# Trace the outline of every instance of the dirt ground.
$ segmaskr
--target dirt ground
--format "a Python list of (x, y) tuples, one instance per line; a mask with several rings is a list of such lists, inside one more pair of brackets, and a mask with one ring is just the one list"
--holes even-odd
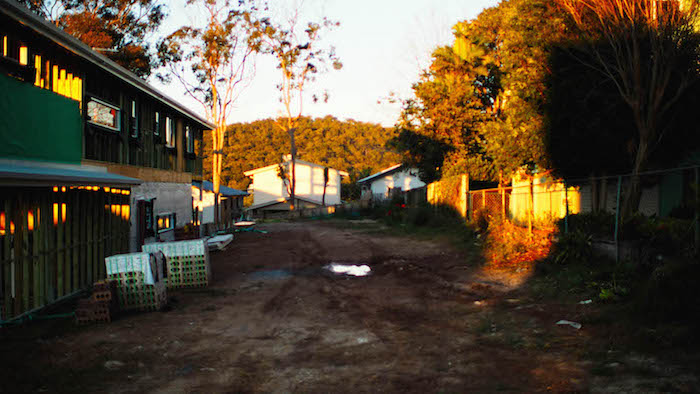
[[(529, 270), (505, 272), (483, 270), (469, 253), (441, 241), (394, 236), (373, 222), (320, 221), (266, 224), (259, 227), (269, 233), (240, 233), (226, 251), (211, 254), (213, 283), (206, 289), (169, 292), (170, 304), (166, 311), (123, 315), (111, 323), (77, 327), (69, 321), (35, 321), (26, 326), (0, 329), (0, 392), (212, 393), (225, 392), (482, 392), (505, 391), (528, 392), (700, 392), (697, 357), (688, 354), (657, 356), (617, 348), (608, 323), (595, 321), (597, 305), (566, 301), (541, 301), (528, 288)], [(373, 272), (364, 278), (332, 274), (322, 267), (331, 263), (368, 264)], [(562, 319), (583, 323), (580, 329), (555, 323)]]

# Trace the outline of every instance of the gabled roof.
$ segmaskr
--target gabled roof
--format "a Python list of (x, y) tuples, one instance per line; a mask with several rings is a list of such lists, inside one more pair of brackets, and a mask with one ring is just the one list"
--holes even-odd
[(134, 74), (108, 58), (100, 54), (81, 41), (28, 10), (25, 6), (16, 1), (0, 0), (0, 12), (19, 22), (78, 56), (143, 92), (160, 102), (177, 110), (206, 129), (212, 129), (216, 127), (197, 114), (173, 99), (162, 93)]
[[(269, 165), (267, 166), (249, 170), (244, 172), (244, 176), (250, 176), (254, 175), (258, 173), (265, 172), (272, 170), (277, 170), (278, 166), (287, 163), (291, 160), (287, 160), (282, 163)], [(298, 159), (296, 159), (296, 164), (304, 164), (316, 167), (325, 168), (325, 166), (318, 164)], [(341, 177), (345, 176), (346, 177), (350, 175), (345, 171), (337, 170)]]
[(403, 169), (403, 164), (397, 164), (380, 171), (367, 177), (361, 179), (356, 182), (358, 183), (362, 183), (370, 181), (376, 178), (382, 177), (388, 175), (389, 175), (402, 169)]
[[(249, 194), (247, 192), (235, 189), (223, 185), (219, 185), (219, 193), (223, 196), (227, 197), (248, 196)], [(191, 185), (199, 187), (201, 182), (201, 185), (202, 189), (209, 192), (213, 192), (214, 188), (213, 187), (213, 183), (210, 181), (204, 181), (202, 182), (197, 181), (193, 181)]]

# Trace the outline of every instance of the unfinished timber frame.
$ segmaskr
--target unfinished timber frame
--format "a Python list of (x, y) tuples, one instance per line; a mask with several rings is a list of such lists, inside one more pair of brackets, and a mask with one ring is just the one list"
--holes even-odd
[(130, 210), (128, 189), (92, 186), (14, 187), (11, 193), (4, 187), (0, 187), (0, 278), (1, 321), (18, 317), (75, 294), (88, 287), (97, 280), (105, 278), (104, 257), (125, 252), (128, 248), (128, 235)]

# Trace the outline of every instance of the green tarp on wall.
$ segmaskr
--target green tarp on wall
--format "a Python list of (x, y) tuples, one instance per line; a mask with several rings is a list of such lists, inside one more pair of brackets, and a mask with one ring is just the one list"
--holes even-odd
[(28, 83), (19, 81), (0, 73), (0, 158), (49, 161), (55, 162), (80, 163), (82, 154), (81, 119), (78, 102), (61, 96), (53, 92), (39, 88)]

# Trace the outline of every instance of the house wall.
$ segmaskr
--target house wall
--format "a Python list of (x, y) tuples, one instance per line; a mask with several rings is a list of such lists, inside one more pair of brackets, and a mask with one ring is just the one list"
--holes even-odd
[[(202, 173), (202, 145), (203, 131), (200, 123), (171, 105), (165, 103), (123, 78), (118, 77), (79, 55), (63, 43), (56, 42), (0, 10), (0, 74), (8, 74), (19, 78), (26, 86), (36, 90), (35, 94), (51, 94), (70, 102), (77, 108), (81, 108), (79, 123), (80, 130), (75, 143), (73, 134), (63, 136), (58, 147), (62, 151), (66, 151), (67, 139), (71, 138), (71, 161), (76, 161), (72, 156), (80, 155), (82, 159), (189, 173), (200, 180)], [(31, 108), (43, 119), (34, 119), (31, 123), (37, 123), (47, 119), (58, 124), (53, 133), (60, 132), (67, 115), (56, 116), (42, 102)], [(94, 106), (111, 108), (115, 111), (109, 125), (91, 118)], [(176, 144), (168, 144), (166, 140), (166, 117), (174, 122)], [(32, 151), (30, 155), (13, 152), (12, 156), (65, 161), (65, 154), (39, 157)], [(190, 128), (189, 136), (194, 140), (195, 152), (188, 152), (185, 135), (185, 128)]]
[(201, 214), (200, 223), (214, 223), (214, 193), (203, 190), (202, 192), (201, 201), (200, 200), (200, 191), (199, 187), (193, 186), (191, 187), (193, 202), (193, 207), (200, 210)]
[[(311, 165), (297, 162), (296, 167), (296, 195), (301, 198), (305, 198), (314, 201), (321, 202), (323, 197), (324, 171), (324, 166)], [(277, 176), (277, 168), (274, 167), (269, 170), (253, 174), (254, 205), (262, 204), (280, 199), (289, 197), (285, 186), (282, 180)], [(341, 177), (338, 171), (334, 169), (329, 169), (329, 180), (326, 188), (325, 205), (335, 205), (340, 203), (341, 181)]]
[[(643, 188), (640, 200), (639, 209), (639, 213), (647, 216), (660, 215), (659, 188), (658, 184), (653, 186), (648, 188)], [(590, 185), (585, 185), (580, 188), (581, 202), (581, 213), (592, 212), (592, 191)], [(607, 186), (606, 211), (610, 213), (615, 211), (617, 195), (617, 189), (616, 182), (612, 182)], [(622, 205), (622, 196), (620, 202)]]
[[(214, 193), (204, 190), (202, 193), (202, 199), (200, 202), (200, 189), (196, 186), (192, 186), (193, 209), (197, 209), (201, 212), (200, 223), (205, 224), (214, 223)], [(232, 226), (240, 216), (243, 208), (243, 196), (220, 197), (221, 224), (225, 226)]]
[[(568, 210), (569, 214), (586, 213), (592, 212), (592, 190), (590, 185), (585, 185), (578, 187), (570, 187), (566, 193), (562, 182), (553, 182), (545, 177), (536, 177), (533, 181), (533, 208), (534, 218), (538, 220), (552, 218), (563, 218), (566, 213), (566, 205), (567, 197), (569, 205)], [(520, 221), (527, 221), (529, 209), (530, 189), (528, 180), (513, 179), (513, 189), (510, 196), (509, 207), (511, 218)], [(643, 188), (639, 208), (640, 213), (647, 216), (660, 214), (659, 185), (654, 185), (653, 187)], [(605, 211), (613, 213), (616, 206), (617, 190), (615, 182), (610, 182), (607, 187), (606, 201), (601, 203), (605, 206)]]
[[(147, 182), (132, 188), (131, 195), (131, 210), (132, 214), (130, 219), (131, 229), (129, 237), (130, 241), (130, 251), (139, 251), (137, 228), (137, 210), (136, 205), (138, 200), (148, 200), (155, 198), (153, 207), (154, 217), (162, 214), (171, 213), (175, 213), (176, 217), (176, 222), (175, 227), (180, 228), (191, 222), (192, 218), (192, 188), (191, 183), (177, 183)], [(158, 234), (160, 238), (169, 240), (175, 236), (173, 231)]]
[(510, 195), (509, 204), (510, 217), (519, 222), (527, 222), (531, 203), (533, 215), (536, 220), (556, 219), (563, 218), (566, 214), (567, 210), (566, 203), (568, 198), (568, 210), (569, 214), (575, 214), (581, 212), (581, 207), (582, 197), (579, 189), (575, 187), (569, 187), (567, 192), (562, 182), (553, 182), (549, 179), (545, 177), (537, 177), (533, 179), (532, 192), (532, 200), (531, 202), (530, 185), (529, 180), (513, 180), (513, 188)]
[(382, 195), (387, 196), (388, 189), (399, 188), (403, 191), (407, 191), (425, 186), (426, 184), (419, 179), (417, 169), (405, 169), (371, 181), (371, 190), (373, 195)]
[(256, 205), (266, 203), (287, 196), (286, 189), (281, 179), (277, 175), (277, 169), (275, 168), (270, 170), (257, 173), (253, 175), (254, 200), (253, 204)]

